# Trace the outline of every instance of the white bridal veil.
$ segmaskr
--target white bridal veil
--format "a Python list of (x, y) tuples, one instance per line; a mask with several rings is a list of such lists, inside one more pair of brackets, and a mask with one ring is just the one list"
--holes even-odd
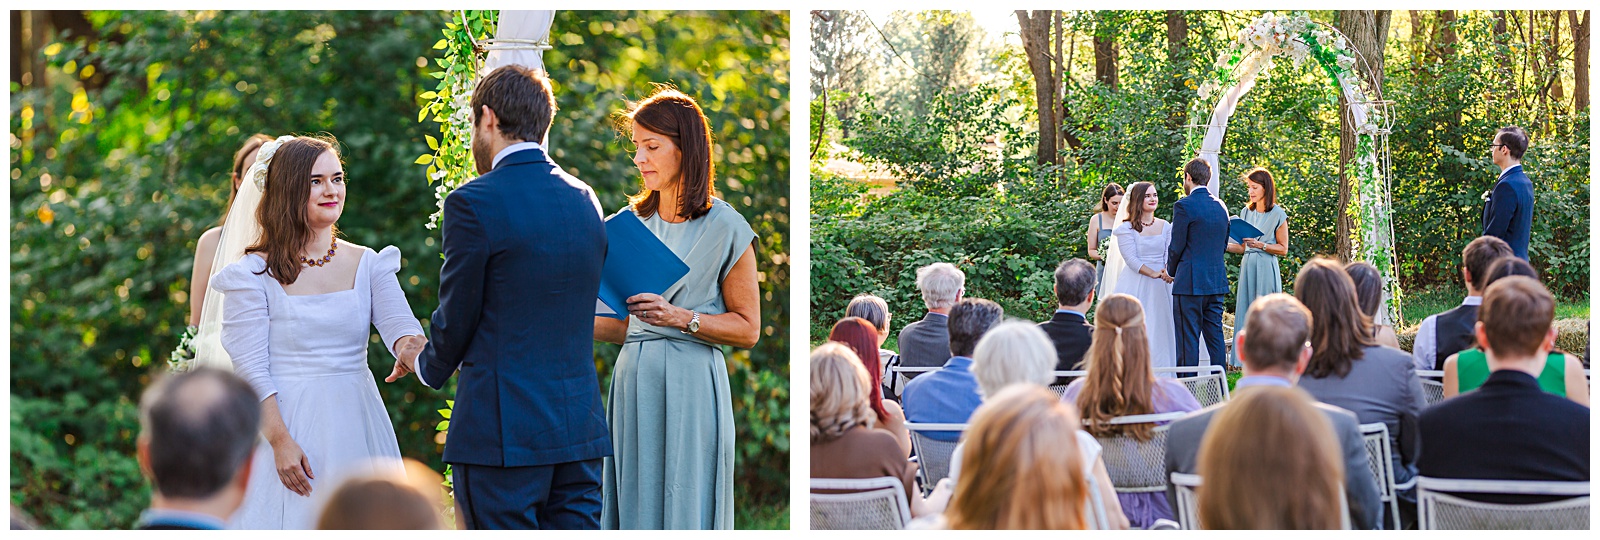
[[(211, 267), (211, 277), (244, 256), (245, 249), (259, 238), (262, 230), (256, 218), (256, 211), (262, 198), (262, 187), (255, 179), (259, 176), (264, 180), (266, 164), (279, 144), (294, 137), (285, 136), (262, 144), (257, 153), (256, 163), (249, 168), (228, 211)], [(196, 365), (233, 370), (231, 359), (221, 343), (220, 331), (222, 326), (224, 297), (222, 293), (208, 285), (202, 307), (200, 323), (195, 339)]]

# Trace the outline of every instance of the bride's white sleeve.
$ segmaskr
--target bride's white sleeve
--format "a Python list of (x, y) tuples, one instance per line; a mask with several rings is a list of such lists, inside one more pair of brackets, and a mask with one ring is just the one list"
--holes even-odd
[(1118, 238), (1118, 248), (1126, 266), (1138, 273), (1145, 266), (1145, 262), (1140, 258), (1137, 242), (1138, 232), (1133, 230), (1131, 226), (1126, 224), (1119, 225), (1113, 234)]
[(259, 400), (265, 400), (278, 392), (271, 378), (269, 346), (270, 309), (262, 277), (256, 273), (265, 270), (265, 261), (257, 256), (248, 255), (239, 261), (229, 265), (211, 278), (210, 286), (224, 294), (221, 342), (231, 359), (236, 374), (246, 381), (256, 392)]
[(397, 357), (393, 348), (396, 340), (407, 335), (423, 335), (423, 331), (409, 304), (399, 283), (396, 275), (401, 265), (401, 254), (396, 246), (388, 246), (376, 254), (375, 263), (369, 266), (369, 282), (371, 290), (371, 320), (381, 336), (385, 347), (393, 355)]

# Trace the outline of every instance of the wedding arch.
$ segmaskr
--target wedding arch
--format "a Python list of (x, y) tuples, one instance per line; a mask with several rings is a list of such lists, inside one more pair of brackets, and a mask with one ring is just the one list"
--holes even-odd
[[(1354, 155), (1346, 170), (1355, 179), (1355, 204), (1351, 206), (1353, 257), (1376, 265), (1384, 281), (1384, 299), (1378, 322), (1389, 324), (1399, 319), (1401, 294), (1396, 267), (1392, 222), (1391, 171), (1388, 138), (1392, 127), (1391, 102), (1383, 100), (1379, 86), (1373, 83), (1371, 65), (1340, 31), (1328, 24), (1312, 21), (1304, 11), (1285, 16), (1269, 11), (1239, 31), (1237, 38), (1224, 49), (1208, 72), (1190, 112), (1185, 154), (1201, 156), (1216, 171), (1227, 124), (1240, 99), (1252, 89), (1258, 77), (1274, 68), (1277, 59), (1288, 58), (1297, 69), (1308, 60), (1316, 61), (1345, 99), (1349, 125), (1356, 138)], [(1217, 174), (1213, 174), (1211, 191), (1219, 194)]]

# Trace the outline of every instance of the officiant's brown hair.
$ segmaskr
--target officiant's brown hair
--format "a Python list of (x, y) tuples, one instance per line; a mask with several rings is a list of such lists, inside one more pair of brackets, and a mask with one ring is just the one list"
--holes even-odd
[[(618, 124), (626, 131), (632, 131), (628, 121), (648, 130), (668, 137), (681, 152), (678, 199), (678, 214), (689, 219), (696, 219), (709, 213), (712, 203), (711, 198), (719, 196), (714, 183), (715, 168), (712, 159), (712, 139), (708, 121), (695, 100), (673, 87), (660, 85), (651, 96), (635, 104), (622, 114)], [(640, 193), (630, 196), (629, 201), (638, 217), (649, 217), (659, 210), (661, 193), (643, 188)]]
[(482, 116), (482, 110), (485, 105), (493, 110), (499, 123), (499, 130), (505, 137), (544, 144), (556, 109), (550, 84), (543, 72), (520, 65), (512, 64), (495, 69), (478, 83), (474, 90), (470, 105), (473, 115), (473, 126), (477, 126)]
[(1254, 167), (1243, 175), (1244, 180), (1258, 184), (1263, 187), (1263, 194), (1260, 206), (1254, 200), (1247, 205), (1251, 210), (1257, 212), (1268, 212), (1277, 206), (1275, 183), (1274, 179), (1269, 171), (1261, 167)]

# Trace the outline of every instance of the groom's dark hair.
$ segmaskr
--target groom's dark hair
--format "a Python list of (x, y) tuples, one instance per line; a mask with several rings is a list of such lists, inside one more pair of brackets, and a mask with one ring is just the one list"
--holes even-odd
[(498, 119), (500, 132), (506, 137), (544, 144), (556, 109), (550, 84), (543, 72), (519, 65), (507, 65), (494, 70), (477, 84), (471, 100), (474, 128), (480, 122), (484, 105), (493, 110)]
[(204, 499), (215, 495), (231, 482), (254, 450), (260, 423), (260, 401), (251, 386), (233, 373), (215, 368), (201, 367), (194, 370), (158, 379), (142, 396), (140, 415), (142, 430), (140, 438), (148, 443), (149, 472), (154, 491), (169, 498)]
[(1513, 159), (1521, 160), (1525, 152), (1528, 147), (1529, 141), (1527, 134), (1523, 129), (1517, 126), (1501, 127), (1497, 132), (1498, 144), (1504, 145)]
[(1204, 185), (1208, 184), (1211, 172), (1209, 164), (1204, 160), (1200, 158), (1193, 158), (1184, 165), (1183, 171), (1190, 178), (1189, 182), (1195, 185)]

